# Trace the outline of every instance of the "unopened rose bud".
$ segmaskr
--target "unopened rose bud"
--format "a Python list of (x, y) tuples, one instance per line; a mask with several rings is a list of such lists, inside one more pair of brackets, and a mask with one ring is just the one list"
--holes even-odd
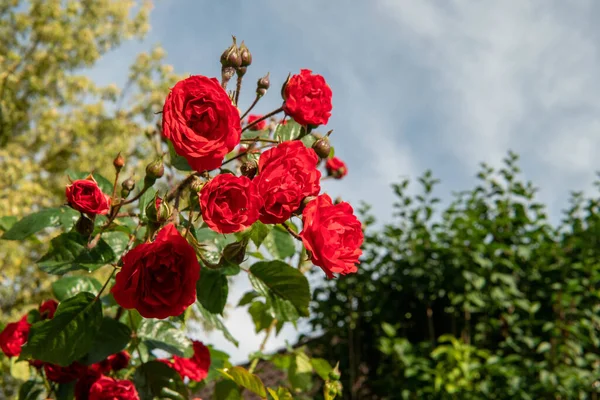
[(328, 157), (330, 153), (331, 149), (331, 147), (328, 139), (327, 138), (323, 138), (318, 140), (314, 143), (312, 147), (318, 156), (323, 159)]
[(75, 230), (83, 236), (85, 237), (89, 237), (92, 233), (94, 229), (94, 221), (91, 220), (84, 215), (81, 215), (81, 216), (76, 223), (75, 228)]
[(250, 160), (243, 163), (240, 168), (241, 174), (251, 179), (256, 175), (258, 166), (255, 160)]
[(341, 374), (339, 368), (339, 362), (338, 362), (332, 371), (329, 372), (329, 379), (336, 381), (337, 381), (341, 378)]
[(294, 213), (296, 215), (301, 215), (303, 211), (307, 204), (317, 198), (314, 196), (308, 196), (304, 198), (299, 207)]
[(121, 192), (121, 196), (122, 198), (126, 198), (135, 187), (135, 181), (131, 178), (127, 178), (129, 179), (124, 180), (121, 185), (122, 188)]
[(220, 60), (223, 67), (227, 67), (238, 68), (242, 65), (242, 60), (239, 49), (238, 49), (235, 36), (232, 36), (233, 40), (233, 44), (222, 53)]
[(245, 44), (243, 40), (241, 44), (239, 47), (239, 52), (241, 60), (241, 66), (244, 67), (250, 66), (252, 62), (252, 56), (249, 50)]
[(201, 191), (205, 184), (205, 183), (203, 180), (196, 176), (195, 175), (190, 185), (190, 188), (192, 191), (197, 193)]
[(164, 174), (164, 166), (162, 158), (158, 158), (152, 162), (147, 165), (146, 170), (146, 175), (144, 181), (144, 186), (152, 186), (157, 179), (161, 178)]
[(222, 267), (225, 262), (228, 262), (239, 265), (244, 261), (246, 249), (248, 242), (247, 240), (242, 240), (244, 241), (231, 243), (225, 246), (221, 259), (220, 264)]
[(269, 78), (270, 73), (267, 73), (266, 75), (260, 78), (257, 82), (257, 91), (256, 89), (257, 96), (261, 97), (265, 95), (270, 87), (270, 76)]
[(117, 172), (121, 172), (120, 171), (125, 164), (125, 160), (121, 153), (118, 153), (117, 157), (113, 160), (113, 164)]
[(341, 197), (337, 197), (336, 199), (335, 197), (334, 204), (339, 204), (343, 202), (343, 199)]
[(160, 224), (165, 222), (170, 218), (172, 214), (172, 210), (168, 202), (164, 201), (158, 197), (157, 196), (157, 200), (161, 200), (154, 203), (156, 204), (157, 212), (157, 220)]
[(281, 91), (281, 95), (284, 101), (287, 99), (287, 94), (286, 96), (285, 90), (290, 79), (291, 75), (291, 72), (286, 79), (286, 80), (282, 86)]

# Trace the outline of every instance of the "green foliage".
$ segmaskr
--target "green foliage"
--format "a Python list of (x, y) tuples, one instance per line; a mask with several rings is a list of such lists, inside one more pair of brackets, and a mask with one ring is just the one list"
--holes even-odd
[(230, 379), (240, 386), (249, 390), (257, 394), (262, 398), (266, 398), (266, 390), (264, 385), (259, 377), (255, 375), (250, 373), (245, 369), (241, 367), (235, 367), (225, 369), (220, 371), (226, 378)]
[(133, 380), (141, 400), (153, 400), (156, 398), (169, 398), (175, 400), (183, 400), (188, 399), (189, 394), (179, 374), (174, 370), (165, 364), (157, 361), (151, 361), (141, 365), (136, 369)]
[(152, 319), (143, 319), (137, 330), (137, 337), (150, 349), (160, 349), (182, 357), (189, 357), (193, 355), (193, 351), (191, 342), (182, 330), (172, 322)]
[[(600, 375), (599, 338), (598, 334), (600, 305), (597, 293), (600, 281), (600, 201), (596, 198), (585, 199), (581, 193), (573, 193), (569, 207), (558, 226), (551, 223), (542, 204), (535, 200), (536, 189), (531, 183), (520, 181), (516, 155), (510, 154), (498, 172), (484, 164), (478, 176), (479, 182), (472, 190), (458, 193), (450, 204), (440, 210), (439, 201), (432, 193), (437, 182), (428, 171), (420, 180), (422, 193), (408, 194), (408, 180), (392, 186), (397, 197), (394, 220), (375, 230), (367, 209), (362, 210), (367, 231), (363, 260), (356, 275), (333, 281), (315, 291), (316, 307), (312, 325), (328, 333), (320, 350), (327, 359), (340, 359), (345, 388), (353, 388), (355, 398), (373, 396), (380, 398), (483, 399), (595, 398), (598, 389), (597, 380)], [(328, 340), (335, 337), (339, 344), (333, 347)]]
[(197, 283), (197, 293), (198, 299), (204, 308), (208, 311), (214, 314), (222, 314), (224, 308), (226, 304), (228, 295), (228, 281), (226, 276), (219, 270), (213, 270), (208, 268), (204, 268), (201, 273), (200, 278)]

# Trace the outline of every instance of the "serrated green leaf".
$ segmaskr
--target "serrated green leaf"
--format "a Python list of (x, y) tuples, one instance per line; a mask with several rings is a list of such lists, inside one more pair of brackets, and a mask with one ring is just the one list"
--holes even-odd
[(250, 291), (250, 292), (245, 293), (239, 301), (238, 303), (238, 307), (244, 306), (252, 302), (255, 298), (259, 297), (258, 293), (254, 291)]
[(104, 317), (98, 334), (95, 339), (92, 347), (88, 353), (82, 361), (82, 363), (89, 365), (99, 362), (105, 359), (109, 356), (117, 353), (125, 349), (130, 341), (132, 331), (128, 326), (109, 317)]
[(27, 343), (23, 346), (21, 354), (22, 359), (30, 358), (63, 366), (67, 366), (85, 355), (92, 347), (102, 323), (102, 311), (101, 302), (95, 301), (95, 297), (92, 293), (83, 292), (60, 303), (53, 319), (38, 322), (31, 326)]
[(273, 317), (270, 313), (270, 307), (266, 304), (260, 301), (256, 301), (251, 304), (248, 311), (251, 316), (255, 326), (255, 332), (257, 333), (264, 329), (267, 329), (271, 324), (273, 320)]
[(327, 360), (326, 360), (322, 358), (312, 358), (311, 357), (310, 362), (315, 371), (321, 378), (321, 379), (325, 380), (329, 379), (329, 374), (333, 369)]
[(274, 134), (274, 138), (280, 142), (293, 140), (297, 138), (302, 134), (303, 130), (303, 126), (292, 120), (288, 120), (287, 124), (283, 125), (279, 124), (276, 128)]
[(113, 251), (116, 259), (120, 258), (125, 251), (129, 242), (129, 234), (121, 231), (113, 231), (109, 232), (102, 233), (102, 238), (110, 247)]
[(141, 400), (153, 400), (157, 397), (164, 398), (163, 388), (166, 388), (174, 391), (179, 394), (185, 399), (189, 398), (189, 394), (179, 374), (173, 369), (161, 362), (155, 361), (150, 361), (139, 366), (136, 370), (134, 374), (133, 380)]
[(263, 243), (268, 251), (274, 258), (283, 259), (293, 256), (296, 251), (294, 240), (290, 234), (283, 228), (279, 226), (275, 226), (265, 238)]
[(210, 328), (220, 330), (223, 334), (225, 338), (237, 347), (239, 346), (239, 342), (234, 338), (217, 314), (211, 313), (207, 310), (198, 302), (196, 306), (203, 320), (208, 326)]
[(45, 209), (27, 216), (11, 225), (11, 228), (2, 235), (1, 239), (8, 240), (22, 240), (46, 228), (53, 227), (64, 226), (66, 230), (71, 228), (79, 214), (78, 212), (68, 207), (55, 208)]
[(160, 349), (173, 354), (183, 357), (191, 357), (193, 354), (193, 349), (191, 341), (185, 335), (184, 331), (175, 326), (172, 322), (152, 319), (144, 319), (140, 324), (137, 330), (137, 337), (141, 340), (151, 349)]
[(253, 392), (263, 398), (266, 398), (266, 390), (260, 378), (254, 374), (250, 374), (247, 370), (242, 367), (237, 366), (219, 371), (226, 377), (232, 380), (237, 384)]
[(95, 295), (98, 293), (102, 286), (102, 284), (94, 278), (87, 276), (69, 276), (67, 277), (63, 277), (52, 283), (52, 290), (54, 295), (58, 301), (63, 301), (81, 292), (89, 292)]
[(193, 170), (186, 159), (186, 158), (181, 156), (177, 154), (171, 142), (168, 141), (169, 152), (170, 158), (170, 162), (173, 167), (181, 171), (191, 171)]
[(93, 271), (115, 260), (116, 258), (115, 254), (108, 244), (104, 240), (100, 239), (94, 248), (90, 250), (87, 246), (87, 239), (75, 231), (62, 234), (51, 240), (49, 251), (38, 261), (38, 264), (43, 271), (52, 274), (61, 275), (67, 272), (75, 270), (80, 270)]
[(203, 268), (200, 274), (200, 277), (196, 284), (197, 290), (197, 298), (207, 311), (216, 314), (222, 314), (224, 308), (226, 304), (228, 295), (228, 281), (226, 276), (219, 271), (207, 268)]
[(312, 148), (312, 147), (317, 140), (317, 138), (311, 134), (307, 134), (309, 135), (305, 135), (301, 140), (306, 147), (308, 148)]
[(0, 230), (4, 231), (8, 231), (18, 220), (19, 219), (15, 216), (3, 216), (5, 217), (0, 217)]
[(271, 227), (257, 220), (252, 226), (250, 232), (250, 238), (255, 245), (257, 249), (260, 247), (271, 230)]
[(292, 358), (292, 362), (288, 371), (288, 378), (293, 387), (299, 389), (303, 391), (307, 391), (312, 385), (313, 381), (312, 376), (313, 368), (307, 355), (303, 353), (296, 353), (295, 357)]
[(216, 383), (214, 393), (214, 400), (238, 400), (242, 399), (240, 391), (238, 385), (234, 382), (230, 380), (223, 380)]

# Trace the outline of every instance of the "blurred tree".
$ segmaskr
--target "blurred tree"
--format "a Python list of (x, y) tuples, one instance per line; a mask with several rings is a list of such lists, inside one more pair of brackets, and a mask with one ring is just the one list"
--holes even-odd
[[(0, 171), (0, 230), (5, 230), (19, 217), (35, 211), (34, 207), (57, 206), (64, 202), (64, 187), (68, 182), (67, 167), (83, 172), (97, 171), (112, 179), (114, 172), (111, 160), (122, 151), (128, 161), (123, 173), (132, 174), (141, 160), (148, 160), (156, 155), (144, 133), (152, 134), (157, 110), (161, 110), (165, 95), (177, 79), (169, 65), (163, 64), (164, 53), (158, 46), (148, 53), (139, 54), (131, 67), (126, 85), (121, 89), (113, 85), (99, 86), (88, 77), (90, 69), (105, 54), (130, 39), (143, 37), (149, 28), (149, 15), (152, 5), (148, 0), (141, 3), (129, 0), (0, 0)], [(38, 303), (48, 293), (49, 283), (32, 265), (44, 244), (33, 238), (26, 243), (0, 241), (0, 324), (23, 313), (24, 309)]]

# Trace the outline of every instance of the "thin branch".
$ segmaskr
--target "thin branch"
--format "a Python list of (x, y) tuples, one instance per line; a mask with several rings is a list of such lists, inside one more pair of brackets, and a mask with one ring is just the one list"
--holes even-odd
[(241, 90), (243, 75), (238, 74), (237, 77), (236, 89), (235, 96), (235, 105), (239, 107), (239, 98)]
[(302, 238), (287, 225), (288, 224), (282, 223), (281, 225), (296, 239), (300, 241), (302, 241)]
[(255, 106), (258, 102), (262, 96), (257, 95), (254, 100), (253, 102), (243, 115), (240, 118), (240, 120), (243, 120), (247, 115)]
[(267, 114), (260, 118), (245, 126), (242, 130), (242, 132), (243, 132), (263, 121), (283, 111), (283, 107), (281, 107)]
[(256, 137), (252, 138), (246, 139), (241, 139), (241, 142), (247, 142), (254, 143), (259, 142), (274, 143), (278, 144), (280, 143), (278, 140), (266, 138)]
[[(262, 352), (264, 351), (267, 342), (273, 329), (274, 329), (277, 323), (277, 319), (273, 319), (273, 320), (270, 325), (266, 330), (266, 334), (260, 346), (259, 351)], [(247, 371), (251, 374), (255, 371), (257, 365), (259, 360), (259, 358), (255, 358)]]

